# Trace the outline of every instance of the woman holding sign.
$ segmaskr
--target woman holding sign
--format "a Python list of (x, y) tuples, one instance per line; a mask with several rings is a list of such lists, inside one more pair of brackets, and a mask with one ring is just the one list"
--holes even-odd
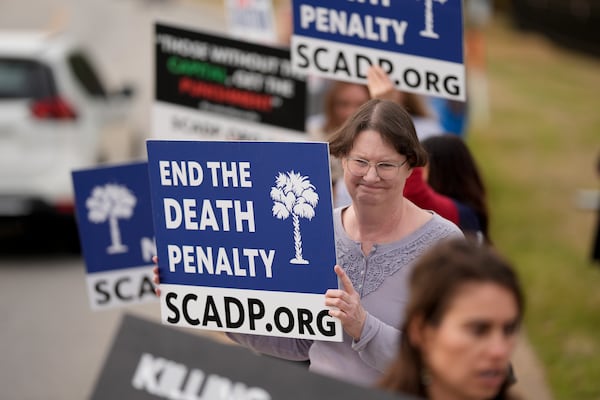
[(424, 166), (427, 154), (419, 143), (411, 117), (401, 106), (392, 101), (370, 100), (362, 106), (330, 139), (330, 153), (342, 161), (344, 180), (352, 200), (351, 205), (334, 210), (337, 263), (335, 269), (341, 287), (326, 292), (325, 305), (337, 308), (329, 314), (340, 319), (346, 334), (342, 343), (285, 339), (247, 335), (229, 334), (231, 338), (260, 352), (289, 359), (302, 360), (310, 359), (310, 370), (359, 384), (373, 385), (393, 359), (399, 340), (404, 308), (408, 297), (407, 278), (416, 259), (431, 246), (445, 238), (462, 235), (458, 227), (436, 214), (421, 209), (403, 197), (404, 183), (414, 167)]
[(338, 275), (339, 289), (329, 289), (325, 295), (325, 305), (333, 308), (329, 315), (340, 319), (345, 332), (343, 343), (228, 333), (229, 338), (261, 353), (296, 361), (310, 360), (310, 370), (358, 384), (372, 386), (378, 381), (397, 353), (404, 308), (408, 297), (407, 279), (417, 258), (437, 242), (446, 238), (463, 236), (459, 228), (449, 221), (432, 212), (423, 210), (402, 196), (404, 185), (413, 168), (423, 166), (426, 161), (426, 152), (419, 143), (411, 117), (400, 105), (392, 101), (374, 99), (363, 104), (330, 139), (330, 154), (342, 160), (343, 177), (352, 201), (351, 205), (333, 210), (337, 261), (334, 272)]

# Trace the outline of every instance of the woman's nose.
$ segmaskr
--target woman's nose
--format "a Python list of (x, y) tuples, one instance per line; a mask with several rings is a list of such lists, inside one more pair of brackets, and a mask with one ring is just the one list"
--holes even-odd
[(369, 164), (368, 170), (367, 171), (363, 178), (368, 181), (377, 180), (381, 179), (380, 178), (377, 172), (377, 170), (376, 165)]
[(498, 334), (493, 336), (490, 341), (489, 345), (488, 350), (489, 355), (495, 358), (509, 359), (514, 348), (516, 339), (513, 335), (507, 336), (502, 334)]

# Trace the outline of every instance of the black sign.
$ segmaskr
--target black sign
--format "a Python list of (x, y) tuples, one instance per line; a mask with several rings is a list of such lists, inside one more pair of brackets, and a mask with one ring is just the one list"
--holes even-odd
[(348, 400), (409, 400), (409, 397), (393, 395), (382, 391), (357, 386), (309, 372), (306, 366), (256, 354), (240, 346), (222, 344), (206, 337), (186, 333), (177, 328), (167, 326), (126, 315), (123, 319), (118, 333), (95, 388), (92, 399), (99, 400), (113, 399), (230, 400), (319, 400), (343, 399)]
[(216, 36), (196, 31), (191, 31), (164, 25), (156, 24), (155, 30), (156, 68), (155, 80), (156, 100), (207, 112), (221, 114), (227, 117), (280, 127), (304, 133), (306, 87), (304, 79), (293, 74), (291, 69), (290, 52), (282, 48), (269, 47)]

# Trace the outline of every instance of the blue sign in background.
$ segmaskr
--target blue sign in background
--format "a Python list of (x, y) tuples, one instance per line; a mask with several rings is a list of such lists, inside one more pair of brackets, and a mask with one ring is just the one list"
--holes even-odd
[[(293, 0), (293, 7), (294, 35), (303, 36), (377, 49), (458, 63), (463, 63), (463, 31), (462, 0), (447, 0), (442, 3), (436, 0), (390, 0), (390, 6), (373, 5), (368, 1), (361, 3), (356, 1), (338, 0)], [(404, 35), (404, 45), (397, 45), (391, 26), (389, 29), (387, 42), (345, 36), (338, 33), (323, 32), (316, 30), (314, 22), (304, 29), (300, 25), (301, 17), (300, 9), (301, 5), (307, 5), (346, 12), (349, 20), (351, 12), (364, 16), (380, 17), (408, 22), (408, 26)], [(432, 1), (432, 6), (434, 30), (440, 37), (436, 39), (420, 36), (420, 32), (425, 29), (425, 13), (427, 1)]]
[[(331, 192), (327, 143), (181, 141), (167, 141), (151, 140), (147, 142), (148, 158), (148, 168), (151, 188), (161, 283), (202, 286), (323, 294), (327, 289), (337, 287), (337, 279), (333, 271), (335, 259)], [(215, 260), (218, 247), (224, 247), (231, 258), (231, 248), (245, 248), (254, 249), (275, 250), (271, 278), (266, 278), (264, 265), (258, 255), (256, 259), (256, 277), (245, 276), (215, 275), (183, 272), (183, 265), (178, 265), (175, 272), (169, 272), (167, 244), (212, 247)], [(220, 209), (215, 207), (215, 200), (241, 200), (242, 210), (246, 210), (246, 201), (253, 202), (255, 232), (249, 232), (245, 221), (243, 233), (235, 231), (233, 211), (229, 211), (231, 231), (215, 231), (210, 227), (205, 230), (186, 230), (184, 224), (176, 229), (166, 229), (163, 198), (174, 198), (182, 205), (184, 199), (195, 199), (197, 204), (195, 222), (200, 220), (202, 201), (207, 198), (212, 205), (221, 228)], [(290, 264), (290, 260), (296, 255), (292, 215), (285, 219), (278, 219), (273, 214), (274, 201), (271, 197), (271, 189), (276, 186), (276, 176), (292, 171), (306, 177), (314, 187), (319, 196), (313, 219), (299, 218), (302, 246), (302, 256), (311, 263), (307, 265)], [(168, 161), (196, 161), (203, 167), (204, 179), (200, 186), (161, 186), (159, 160)], [(206, 163), (212, 161), (230, 163), (248, 162), (252, 187), (213, 187), (211, 173)], [(247, 265), (242, 256), (242, 266)]]
[[(82, 250), (88, 273), (113, 270), (150, 265), (151, 261), (143, 257), (141, 245), (142, 238), (154, 238), (149, 186), (147, 162), (136, 162), (135, 163), (103, 167), (95, 169), (81, 170), (72, 172), (76, 204), (76, 215)], [(89, 220), (89, 210), (86, 203), (96, 187), (104, 188), (107, 184), (119, 185), (127, 188), (136, 200), (131, 216), (127, 218), (120, 218), (116, 220), (121, 244), (127, 247), (127, 251), (110, 254), (107, 250), (114, 242), (110, 230), (110, 223), (108, 218), (102, 222), (95, 223)]]

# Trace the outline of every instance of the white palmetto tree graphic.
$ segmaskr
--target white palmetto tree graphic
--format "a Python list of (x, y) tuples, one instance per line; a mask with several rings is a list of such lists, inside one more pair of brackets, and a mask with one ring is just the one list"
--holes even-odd
[(110, 230), (111, 244), (107, 249), (108, 254), (125, 253), (129, 248), (121, 242), (121, 235), (118, 224), (118, 219), (128, 219), (132, 217), (137, 200), (133, 194), (126, 186), (110, 183), (103, 186), (96, 186), (86, 201), (86, 206), (88, 210), (88, 219), (94, 223), (103, 223), (108, 221)]
[(425, 6), (425, 27), (420, 33), (421, 36), (431, 38), (438, 39), (439, 35), (434, 30), (433, 2), (437, 2), (441, 4), (445, 4), (448, 0), (424, 0)]
[(319, 198), (314, 186), (310, 182), (307, 177), (293, 171), (285, 173), (279, 173), (276, 178), (276, 186), (271, 188), (270, 196), (274, 202), (272, 209), (273, 215), (279, 219), (287, 219), (291, 214), (293, 223), (293, 232), (295, 252), (295, 257), (289, 261), (293, 264), (309, 264), (309, 261), (303, 259), (302, 250), (302, 241), (300, 229), (300, 218), (306, 218), (310, 220), (315, 216), (315, 208), (318, 202)]

